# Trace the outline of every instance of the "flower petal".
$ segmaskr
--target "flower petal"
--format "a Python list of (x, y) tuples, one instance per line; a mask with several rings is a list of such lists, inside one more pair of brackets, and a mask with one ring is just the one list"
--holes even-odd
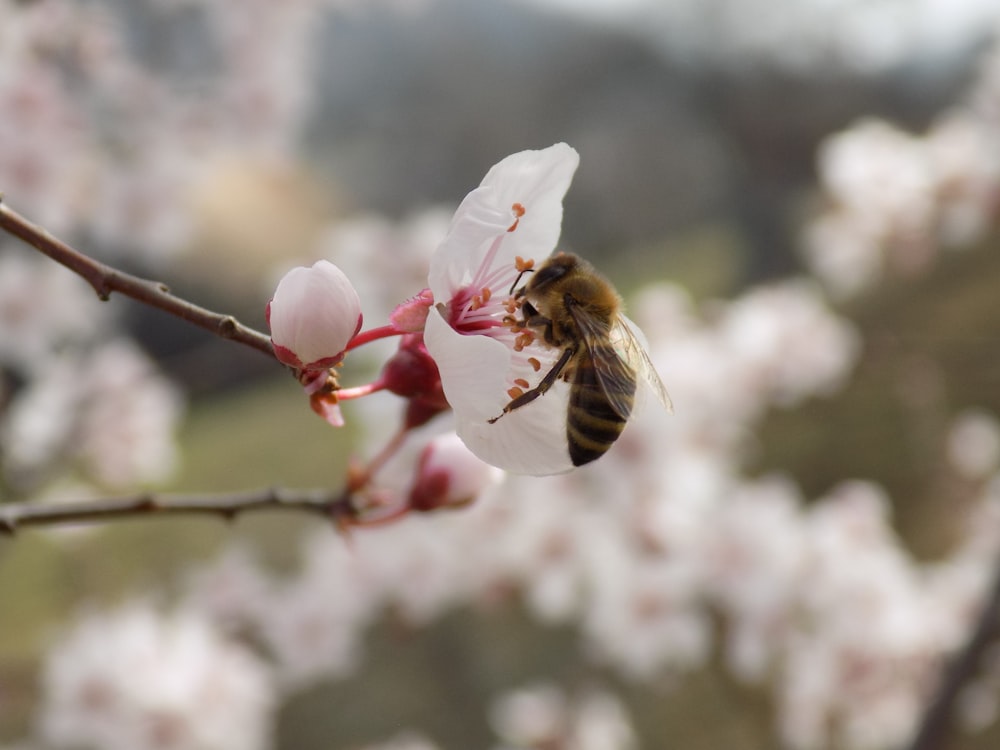
[(560, 380), (542, 397), (490, 424), (488, 420), (500, 414), (508, 401), (506, 378), (511, 366), (511, 351), (503, 343), (487, 336), (463, 335), (453, 330), (436, 308), (431, 310), (424, 333), (425, 345), (438, 364), (445, 394), (456, 415), (456, 431), (468, 448), (483, 461), (513, 473), (536, 475), (546, 475), (565, 472), (573, 468), (568, 452), (566, 430), (569, 386)]
[[(474, 282), (476, 273), (486, 266), (491, 269), (504, 265), (512, 265), (516, 256), (540, 260), (550, 254), (555, 247), (560, 233), (562, 214), (562, 202), (579, 162), (578, 152), (561, 142), (544, 150), (521, 152), (508, 157), (492, 167), (480, 186), (467, 195), (457, 210), (448, 234), (432, 258), (428, 284), (437, 300), (447, 300), (458, 290)], [(498, 255), (487, 263), (487, 256), (493, 249)]]

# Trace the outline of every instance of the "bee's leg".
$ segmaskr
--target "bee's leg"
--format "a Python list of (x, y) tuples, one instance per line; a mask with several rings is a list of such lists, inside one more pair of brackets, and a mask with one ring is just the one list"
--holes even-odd
[(578, 349), (577, 344), (567, 348), (558, 360), (535, 388), (526, 391), (509, 402), (498, 416), (487, 420), (491, 425), (506, 414), (519, 408), (531, 402), (549, 390)]
[(543, 338), (548, 345), (555, 347), (561, 345), (562, 341), (557, 338), (554, 333), (552, 320), (540, 314), (530, 302), (526, 301), (521, 305), (521, 311), (523, 316), (522, 320), (517, 321), (518, 325), (524, 328), (537, 329), (541, 328)]

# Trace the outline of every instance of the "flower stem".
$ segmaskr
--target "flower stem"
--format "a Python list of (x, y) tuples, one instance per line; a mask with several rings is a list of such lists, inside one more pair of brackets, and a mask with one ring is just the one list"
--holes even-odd
[(348, 344), (345, 351), (349, 351), (363, 345), (379, 339), (402, 335), (406, 332), (398, 330), (394, 325), (391, 324), (359, 332)]
[(336, 390), (337, 399), (340, 401), (353, 399), (362, 397), (386, 389), (386, 384), (380, 379), (371, 383), (359, 386), (348, 388), (340, 388)]

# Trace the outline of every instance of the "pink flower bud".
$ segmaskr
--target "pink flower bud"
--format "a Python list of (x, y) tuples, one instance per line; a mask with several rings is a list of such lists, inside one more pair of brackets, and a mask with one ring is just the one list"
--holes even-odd
[(359, 296), (345, 275), (336, 265), (321, 259), (311, 267), (297, 267), (288, 272), (280, 281), (267, 307), (266, 313), (276, 356), (284, 364), (303, 370), (317, 370), (329, 368), (341, 360), (348, 344), (361, 328), (362, 320)]
[(474, 501), (478, 496), (501, 480), (503, 472), (477, 458), (454, 433), (447, 433), (434, 439), (426, 446), (419, 459), (416, 478), (409, 495), (409, 505), (412, 510), (424, 512), (446, 507), (459, 507)]
[(397, 352), (389, 359), (383, 368), (379, 381), (384, 388), (397, 395), (408, 399), (405, 421), (408, 430), (421, 426), (438, 414), (450, 408), (443, 391), (439, 372), (436, 364), (427, 351), (421, 334), (411, 333), (402, 336)]

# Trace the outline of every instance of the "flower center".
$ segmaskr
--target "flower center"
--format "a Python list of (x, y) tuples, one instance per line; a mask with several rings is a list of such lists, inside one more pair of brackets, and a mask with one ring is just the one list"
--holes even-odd
[(535, 265), (535, 260), (517, 257), (514, 264), (499, 267), (487, 273), (480, 269), (475, 282), (458, 291), (452, 299), (450, 321), (453, 328), (463, 335), (487, 335), (503, 343), (512, 353), (510, 365), (506, 378), (509, 386), (506, 392), (511, 399), (517, 398), (532, 387), (540, 372), (548, 371), (560, 354), (559, 349), (547, 345), (538, 338), (535, 331), (525, 325), (521, 308), (524, 300), (515, 293), (524, 275), (532, 271)]

